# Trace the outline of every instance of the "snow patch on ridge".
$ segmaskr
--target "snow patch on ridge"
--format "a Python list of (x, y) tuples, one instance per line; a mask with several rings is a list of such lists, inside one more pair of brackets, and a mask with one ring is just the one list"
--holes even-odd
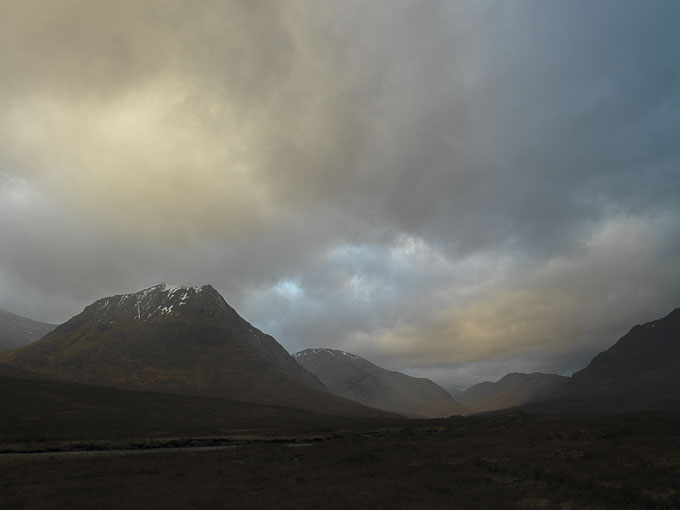
[(292, 355), (296, 359), (304, 358), (305, 357), (322, 353), (325, 353), (337, 358), (338, 354), (343, 355), (357, 361), (361, 361), (362, 358), (354, 354), (343, 351), (325, 348), (313, 348), (309, 349), (306, 349)]
[[(215, 296), (210, 295), (209, 298), (216, 307), (225, 311), (229, 308), (224, 298), (209, 285), (193, 286), (165, 283), (156, 285), (133, 293), (118, 295), (100, 299), (94, 305), (96, 310), (107, 314), (119, 307), (127, 309), (136, 321), (146, 322), (152, 319), (177, 313), (184, 306), (191, 301), (193, 297), (204, 291), (208, 292), (212, 290)], [(253, 333), (255, 337), (259, 335)]]
[(170, 292), (171, 294), (179, 290), (188, 288), (181, 285), (163, 283), (159, 286), (163, 288), (161, 289), (164, 291)]
[[(185, 306), (191, 292), (198, 293), (202, 291), (205, 286), (197, 287), (192, 287), (176, 284), (163, 283), (147, 288), (132, 294), (123, 295), (120, 300), (121, 305), (130, 297), (134, 297), (137, 311), (136, 320), (147, 320), (156, 315), (170, 315), (175, 309), (175, 305), (180, 306)], [(149, 306), (151, 297), (160, 294), (160, 303), (156, 306), (152, 308)]]
[(141, 294), (145, 295), (154, 291), (168, 293), (173, 296), (177, 291), (184, 291), (186, 292), (192, 290), (197, 293), (201, 292), (209, 285), (193, 286), (184, 286), (186, 285), (167, 283), (164, 282), (159, 284), (140, 291), (133, 294)]
[(359, 361), (362, 359), (360, 357), (351, 353), (345, 352), (346, 351), (341, 351), (341, 352), (344, 356), (351, 357), (349, 358)]

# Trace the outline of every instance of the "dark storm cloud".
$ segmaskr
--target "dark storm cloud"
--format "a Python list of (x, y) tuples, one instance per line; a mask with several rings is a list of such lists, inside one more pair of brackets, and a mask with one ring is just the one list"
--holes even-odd
[(612, 343), (633, 321), (653, 319), (680, 304), (680, 210), (680, 144), (680, 40), (675, 25), (680, 9), (676, 2), (589, 1), (465, 2), (201, 2), (36, 2), (4, 3), (0, 27), (0, 194), (0, 305), (42, 320), (63, 320), (100, 295), (133, 290), (162, 281), (213, 283), (242, 314), (278, 337), (289, 350), (326, 344), (352, 350), (395, 368), (425, 370), (447, 364), (453, 372), (470, 374), (543, 364), (567, 372), (577, 357)]

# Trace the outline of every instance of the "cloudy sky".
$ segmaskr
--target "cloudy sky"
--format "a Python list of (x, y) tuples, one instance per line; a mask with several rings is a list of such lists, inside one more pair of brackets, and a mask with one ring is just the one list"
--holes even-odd
[(550, 371), (571, 374), (637, 323), (659, 318), (680, 305), (680, 5), (679, 1), (584, 0), (338, 1), (0, 0), (0, 307), (39, 320), (62, 323), (98, 297), (138, 290), (164, 281), (192, 285), (212, 283), (243, 316), (277, 338), (291, 352), (317, 345), (352, 351), (390, 368), (431, 377), (448, 386), (498, 378), (508, 371)]

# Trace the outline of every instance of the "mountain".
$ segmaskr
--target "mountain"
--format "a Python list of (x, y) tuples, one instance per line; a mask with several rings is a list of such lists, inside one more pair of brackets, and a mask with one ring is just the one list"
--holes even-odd
[[(680, 307), (663, 318), (640, 325), (636, 325), (610, 348), (594, 357), (584, 369), (567, 378), (546, 374), (509, 374), (496, 383), (482, 383), (460, 393), (456, 398), (477, 412), (516, 406), (528, 412), (546, 413), (608, 414), (647, 411), (680, 411)], [(530, 399), (522, 400), (523, 386), (529, 389)]]
[(680, 402), (680, 307), (665, 317), (642, 325), (636, 325), (610, 348), (600, 353), (582, 370), (574, 374), (565, 388), (565, 396), (569, 398), (604, 398), (623, 399), (634, 408), (644, 408), (665, 407), (665, 403), (672, 404), (677, 407)]
[(0, 308), (0, 352), (21, 347), (40, 339), (56, 327), (56, 325), (39, 322), (19, 316), (4, 310)]
[(295, 359), (306, 369), (316, 375), (331, 392), (338, 396), (356, 401), (368, 406), (416, 417), (447, 417), (451, 415), (465, 413), (466, 409), (461, 405), (444, 389), (428, 379), (412, 377), (401, 373), (384, 369), (354, 354), (332, 349), (307, 349), (294, 354)]
[(496, 382), (482, 382), (456, 394), (456, 399), (468, 407), (474, 412), (480, 412), (501, 409), (530, 403), (550, 398), (553, 394), (564, 386), (569, 381), (568, 377), (560, 376), (555, 374), (541, 373), (509, 373)]
[(81, 313), (55, 329), (41, 340), (18, 350), (0, 353), (0, 362), (38, 374), (55, 378), (123, 388), (218, 397), (228, 399), (289, 406), (334, 414), (351, 414), (370, 415), (378, 412), (332, 395), (316, 377), (300, 366), (274, 338), (260, 331), (238, 315), (212, 286), (190, 287), (161, 284), (136, 293), (103, 298), (86, 307)]

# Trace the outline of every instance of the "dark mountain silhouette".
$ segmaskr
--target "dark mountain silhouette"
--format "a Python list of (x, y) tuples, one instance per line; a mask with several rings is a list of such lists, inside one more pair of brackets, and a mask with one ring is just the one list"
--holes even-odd
[(36, 321), (14, 314), (0, 308), (0, 352), (25, 346), (41, 338), (54, 329), (56, 325)]
[(645, 411), (680, 411), (680, 309), (676, 309), (665, 317), (633, 328), (609, 349), (600, 353), (582, 370), (573, 374), (564, 386), (556, 391), (549, 400), (522, 405), (522, 410), (538, 413), (616, 414)]
[(589, 398), (622, 400), (635, 408), (653, 408), (680, 404), (680, 309), (676, 309), (665, 317), (642, 325), (636, 325), (612, 347), (596, 356), (583, 370), (575, 373), (565, 387), (564, 396), (570, 398)]
[(522, 373), (509, 373), (496, 382), (482, 382), (456, 394), (455, 398), (475, 412), (489, 411), (511, 407), (547, 399), (566, 384), (570, 378), (554, 374), (542, 373), (537, 372), (528, 374)]
[(356, 401), (371, 407), (401, 413), (406, 415), (424, 417), (447, 417), (451, 415), (464, 413), (467, 409), (459, 403), (444, 389), (428, 379), (412, 377), (401, 373), (384, 369), (354, 354), (332, 349), (307, 349), (294, 354), (295, 359), (305, 368), (318, 376), (327, 388), (336, 395)]
[(274, 338), (260, 331), (238, 315), (212, 286), (186, 287), (162, 284), (136, 293), (109, 297), (97, 301), (39, 341), (17, 350), (0, 353), (0, 362), (40, 375), (75, 381), (125, 388), (220, 397), (227, 399), (289, 406), (335, 414), (381, 414), (357, 404), (337, 397), (330, 393), (317, 378), (298, 364)]

